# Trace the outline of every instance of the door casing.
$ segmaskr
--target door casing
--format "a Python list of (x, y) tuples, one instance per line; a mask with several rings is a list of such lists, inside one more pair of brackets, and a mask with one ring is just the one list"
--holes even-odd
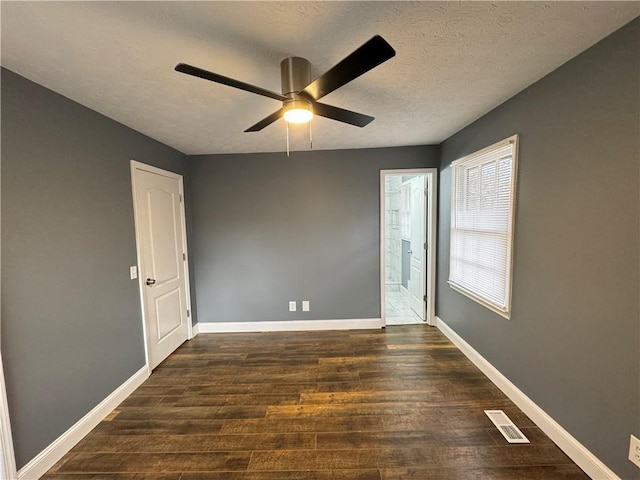
[(5, 479), (17, 478), (17, 473), (9, 415), (2, 359), (0, 354), (0, 478)]
[(409, 168), (407, 169), (392, 169), (380, 171), (380, 286), (381, 312), (381, 327), (386, 327), (386, 318), (385, 305), (386, 301), (385, 286), (385, 200), (385, 181), (387, 175), (424, 175), (428, 184), (428, 205), (426, 211), (426, 222), (427, 232), (426, 236), (428, 248), (425, 258), (428, 263), (428, 267), (423, 269), (425, 290), (427, 296), (426, 311), (426, 323), (435, 326), (435, 295), (436, 273), (436, 246), (437, 234), (436, 230), (437, 212), (437, 168)]
[[(183, 261), (185, 280), (185, 293), (187, 307), (191, 310), (190, 280), (188, 262), (189, 258), (186, 231), (184, 192), (183, 178), (182, 175), (155, 167), (134, 160), (130, 160), (134, 215), (136, 218), (136, 189), (135, 174), (136, 170), (140, 170), (165, 176), (178, 180), (179, 184), (179, 192), (183, 200), (181, 203), (181, 227), (183, 238), (182, 237), (185, 255), (185, 261)], [(138, 276), (138, 282), (142, 316), (144, 338), (145, 356), (145, 360), (149, 375), (151, 374), (150, 349), (150, 335), (148, 329), (148, 314), (145, 300), (144, 279), (141, 271), (142, 255), (142, 249), (138, 223), (138, 219), (135, 218), (135, 230)], [(187, 325), (188, 329), (188, 339), (193, 338), (192, 315), (188, 317)]]

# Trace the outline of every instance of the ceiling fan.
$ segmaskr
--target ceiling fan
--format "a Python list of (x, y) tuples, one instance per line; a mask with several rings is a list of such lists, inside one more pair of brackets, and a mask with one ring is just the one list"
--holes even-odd
[(365, 126), (375, 119), (374, 117), (318, 102), (321, 98), (395, 56), (395, 51), (381, 36), (376, 35), (322, 75), (311, 82), (311, 65), (308, 60), (300, 57), (287, 57), (281, 63), (281, 76), (282, 94), (275, 92), (180, 62), (175, 68), (176, 71), (215, 82), (274, 99), (282, 102), (283, 107), (250, 127), (244, 132), (258, 132), (283, 116), (288, 123), (305, 123), (310, 121), (314, 114), (337, 121), (361, 127)]

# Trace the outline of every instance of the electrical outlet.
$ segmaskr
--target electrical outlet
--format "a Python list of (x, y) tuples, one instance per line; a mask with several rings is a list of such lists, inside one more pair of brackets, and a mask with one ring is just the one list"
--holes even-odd
[(636, 466), (640, 467), (640, 439), (631, 434), (630, 439), (629, 456), (629, 460), (635, 464)]
[(289, 301), (289, 311), (291, 312), (295, 312), (297, 310), (296, 301)]
[(137, 266), (130, 266), (130, 279), (136, 279), (137, 277)]
[(307, 312), (310, 310), (310, 305), (308, 300), (306, 301), (302, 301), (302, 311)]

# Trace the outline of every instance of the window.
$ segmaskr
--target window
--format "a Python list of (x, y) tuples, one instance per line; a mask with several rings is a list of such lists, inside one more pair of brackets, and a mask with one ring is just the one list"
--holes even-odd
[(514, 136), (452, 163), (452, 193), (450, 266), (449, 283), (451, 287), (507, 318), (510, 316), (513, 229), (515, 196), (518, 135)]

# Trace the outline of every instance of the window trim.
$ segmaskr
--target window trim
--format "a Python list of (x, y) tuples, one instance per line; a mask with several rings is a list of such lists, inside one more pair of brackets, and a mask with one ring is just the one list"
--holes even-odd
[(466, 162), (471, 161), (491, 151), (509, 144), (512, 145), (513, 170), (510, 197), (510, 208), (507, 231), (508, 239), (508, 266), (506, 274), (506, 286), (505, 307), (502, 308), (480, 295), (451, 280), (451, 248), (453, 220), (450, 227), (449, 276), (447, 282), (451, 288), (507, 319), (510, 319), (512, 310), (512, 298), (515, 228), (515, 219), (517, 203), (516, 191), (518, 166), (519, 138), (518, 133), (459, 159), (451, 163), (452, 171), (451, 186), (451, 217), (453, 217), (453, 209), (456, 204), (456, 181), (454, 167)]

